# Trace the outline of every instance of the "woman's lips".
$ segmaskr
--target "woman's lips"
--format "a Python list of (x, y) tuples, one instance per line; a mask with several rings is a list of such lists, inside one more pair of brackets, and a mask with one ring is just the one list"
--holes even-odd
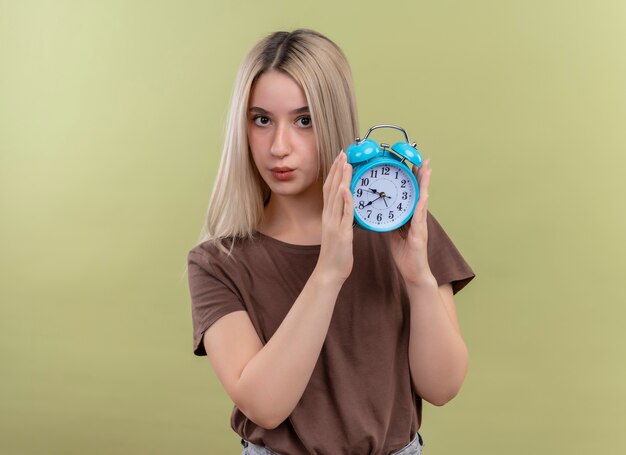
[(288, 180), (292, 178), (294, 174), (294, 169), (285, 167), (276, 167), (271, 169), (272, 174), (274, 178), (280, 181), (284, 181)]

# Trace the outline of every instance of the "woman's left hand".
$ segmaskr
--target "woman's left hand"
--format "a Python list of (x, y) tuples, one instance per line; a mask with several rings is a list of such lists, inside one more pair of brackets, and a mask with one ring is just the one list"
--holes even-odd
[(427, 211), (428, 189), (431, 172), (429, 165), (430, 160), (426, 159), (418, 172), (417, 177), (419, 188), (419, 200), (411, 220), (406, 224), (397, 230), (386, 233), (394, 260), (407, 285), (416, 285), (433, 279), (428, 262), (427, 247), (428, 234), (427, 229)]

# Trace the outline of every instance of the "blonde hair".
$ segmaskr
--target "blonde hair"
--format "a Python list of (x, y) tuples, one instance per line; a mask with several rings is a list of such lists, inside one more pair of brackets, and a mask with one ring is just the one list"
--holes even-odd
[(348, 62), (340, 48), (328, 38), (312, 30), (300, 29), (290, 32), (276, 32), (265, 37), (252, 48), (240, 66), (236, 79), (230, 106), (222, 155), (207, 211), (206, 220), (198, 242), (211, 241), (228, 254), (237, 238), (251, 238), (262, 216), (264, 204), (269, 198), (270, 190), (259, 174), (250, 155), (247, 134), (247, 113), (250, 94), (255, 83), (262, 74), (271, 70), (283, 72), (293, 78), (303, 89), (309, 106), (318, 149), (320, 175), (325, 178), (337, 154), (354, 140), (358, 133), (357, 114), (351, 73)]

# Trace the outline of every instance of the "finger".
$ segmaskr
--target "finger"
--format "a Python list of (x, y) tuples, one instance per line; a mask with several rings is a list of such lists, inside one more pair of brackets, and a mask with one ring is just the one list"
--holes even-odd
[(427, 239), (427, 217), (428, 189), (431, 171), (430, 169), (426, 169), (421, 178), (420, 193), (419, 199), (413, 215), (411, 219), (411, 223), (406, 225), (407, 229), (404, 238), (410, 241), (411, 240)]
[(346, 155), (342, 152), (340, 152), (336, 159), (337, 163), (337, 167), (336, 172), (334, 176), (333, 183), (334, 187), (331, 189), (336, 191), (337, 188), (340, 184), (343, 178), (344, 166), (346, 162)]
[(432, 172), (429, 168), (422, 176), (420, 184), (420, 192), (419, 199), (418, 203), (416, 207), (416, 211), (420, 217), (424, 217), (426, 212), (429, 194), (428, 190), (429, 188), (431, 172)]
[(343, 191), (344, 196), (343, 213), (343, 217), (341, 223), (342, 228), (351, 230), (354, 220), (354, 205), (350, 190), (344, 188)]
[(353, 222), (354, 212), (354, 204), (350, 188), (350, 184), (352, 176), (352, 166), (347, 163), (344, 166), (344, 177), (340, 188), (343, 200), (341, 217), (341, 223), (343, 227), (351, 227)]
[(338, 155), (335, 159), (331, 167), (327, 176), (323, 187), (324, 205), (327, 206), (330, 202), (332, 192), (331, 191), (332, 186), (335, 176), (337, 172), (340, 155)]
[(337, 200), (337, 192), (341, 182), (343, 178), (344, 171), (345, 157), (345, 153), (340, 153), (336, 160), (336, 168), (331, 182), (330, 183), (328, 203), (329, 203), (328, 208), (330, 211), (330, 213), (334, 213)]
[(323, 186), (323, 198), (325, 206), (328, 199), (330, 183), (332, 180), (336, 166), (336, 159), (331, 166), (328, 173), (325, 178)]
[(423, 193), (428, 194), (428, 192), (432, 170), (431, 169), (427, 169), (422, 176), (420, 183), (419, 181), (420, 194)]
[(417, 175), (417, 179), (419, 184), (420, 183), (424, 173), (428, 171), (430, 168), (430, 158), (427, 158), (419, 169)]
[(351, 166), (345, 162), (342, 167), (342, 174), (336, 192), (336, 199), (333, 206), (333, 217), (340, 222), (344, 213), (344, 191), (347, 190), (349, 191), (349, 184), (351, 176)]

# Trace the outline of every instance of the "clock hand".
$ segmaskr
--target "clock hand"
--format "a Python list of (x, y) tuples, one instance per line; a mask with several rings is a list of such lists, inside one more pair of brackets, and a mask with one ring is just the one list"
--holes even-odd
[(382, 195), (378, 195), (380, 196), (375, 199), (370, 201), (366, 204), (363, 206), (366, 207), (372, 204), (376, 201), (382, 198), (383, 197), (385, 196)]
[(380, 192), (375, 189), (371, 188), (363, 190), (374, 193), (379, 195), (379, 198), (390, 198), (392, 197), (387, 195), (383, 192)]
[(385, 205), (388, 209), (388, 205), (386, 201), (386, 198), (390, 198), (390, 196), (388, 196), (383, 192), (379, 192), (379, 198), (377, 200), (382, 198), (384, 203), (385, 203)]
[(384, 202), (386, 207), (388, 208), (389, 207), (386, 201), (386, 198), (391, 198), (391, 196), (387, 196), (384, 192), (379, 192), (374, 189), (370, 188), (364, 190), (378, 195), (378, 197), (377, 198), (370, 201), (366, 204), (363, 206), (366, 207), (371, 205), (375, 202), (380, 199), (383, 199), (383, 203)]
[(376, 201), (382, 198), (384, 203), (387, 208), (389, 207), (386, 201), (387, 198), (391, 198), (391, 196), (387, 196), (384, 192), (380, 192), (377, 190), (373, 188), (362, 188), (366, 191), (374, 194), (379, 196), (375, 199), (370, 201), (363, 206), (366, 207), (371, 205)]

